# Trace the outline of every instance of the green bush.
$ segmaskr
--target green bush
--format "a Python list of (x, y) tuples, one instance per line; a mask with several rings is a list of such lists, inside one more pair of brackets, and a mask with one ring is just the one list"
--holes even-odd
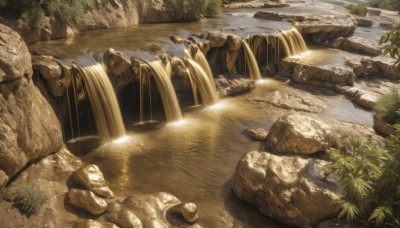
[(14, 206), (18, 208), (22, 213), (29, 216), (37, 213), (40, 209), (48, 200), (48, 196), (46, 192), (41, 189), (37, 183), (18, 182), (13, 185), (7, 190), (6, 194), (8, 199), (12, 200), (14, 202)]
[(374, 107), (375, 115), (378, 120), (382, 120), (387, 123), (392, 124), (400, 123), (400, 91), (398, 90), (394, 90), (390, 92), (390, 93), (383, 96), (379, 99)]
[(352, 4), (345, 7), (349, 10), (349, 12), (352, 14), (360, 16), (366, 16), (367, 14), (367, 5), (363, 4), (359, 4), (355, 5)]
[(384, 46), (384, 54), (388, 54), (389, 53), (391, 57), (396, 59), (395, 66), (399, 67), (400, 69), (400, 24), (396, 25), (395, 25), (391, 31), (386, 33), (381, 37), (380, 42), (381, 44), (388, 43), (388, 44)]
[(400, 9), (400, 0), (369, 0), (368, 5), (372, 7), (385, 9), (390, 10), (399, 11)]
[(204, 6), (203, 12), (204, 16), (210, 17), (211, 16), (218, 15), (221, 11), (221, 0), (207, 0), (206, 3), (205, 8)]
[(361, 223), (367, 226), (381, 226), (396, 227), (400, 226), (400, 130), (400, 126), (396, 126), (396, 131), (390, 138), (386, 149), (378, 149), (369, 142), (357, 140), (349, 140), (345, 142), (344, 147), (340, 150), (333, 150), (332, 157), (334, 162), (326, 167), (328, 172), (332, 172), (336, 174), (338, 178), (338, 182), (344, 194), (338, 203), (338, 218), (345, 218), (349, 221), (354, 222)]
[(219, 13), (220, 11), (221, 4), (220, 0), (166, 0), (167, 7), (170, 12), (176, 19), (181, 20), (193, 20), (200, 19), (201, 15), (208, 16), (213, 16)]
[(79, 23), (81, 20), (84, 13), (93, 6), (95, 0), (0, 0), (0, 13), (9, 17), (19, 19), (22, 25), (33, 30), (39, 30), (45, 27), (49, 21), (47, 17), (52, 17), (57, 19), (60, 23), (65, 24)]

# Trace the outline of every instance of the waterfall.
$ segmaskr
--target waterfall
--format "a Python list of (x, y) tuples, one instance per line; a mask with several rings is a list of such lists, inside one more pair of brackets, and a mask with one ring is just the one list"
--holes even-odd
[(201, 51), (198, 47), (193, 60), (201, 66), (201, 67), (205, 72), (208, 77), (210, 83), (212, 87), (215, 91), (216, 86), (215, 85), (214, 77), (210, 66), (205, 56), (202, 51)]
[(262, 79), (261, 76), (257, 61), (250, 47), (245, 40), (242, 40), (242, 44), (244, 52), (246, 64), (247, 64), (249, 73), (250, 74), (250, 78), (257, 81)]
[(204, 105), (210, 105), (214, 104), (219, 101), (218, 95), (216, 91), (215, 85), (212, 83), (214, 79), (210, 80), (210, 79), (205, 70), (197, 63), (193, 60), (189, 58), (190, 59), (186, 59), (186, 65), (191, 75), (197, 86), (196, 86), (199, 90), (202, 101)]
[(163, 63), (159, 60), (154, 60), (156, 61), (151, 61), (147, 63), (152, 72), (162, 100), (167, 121), (176, 121), (182, 119), (182, 114), (174, 88), (172, 84), (171, 79), (167, 72)]
[(107, 139), (118, 138), (126, 134), (121, 113), (116, 95), (108, 76), (100, 64), (96, 63), (94, 65), (79, 67), (81, 75), (84, 81), (86, 92), (89, 98), (90, 104), (95, 121), (98, 132), (101, 137)]
[(284, 31), (281, 31), (277, 32), (280, 41), (285, 51), (286, 56), (289, 57), (291, 56), (300, 54), (308, 50), (307, 46), (302, 36), (298, 31), (296, 28), (292, 28), (292, 29)]
[(152, 110), (151, 97), (152, 93), (151, 84), (150, 71), (151, 71), (150, 67), (146, 64), (140, 63), (139, 68), (139, 77), (140, 107), (140, 122), (143, 123), (144, 121), (144, 112), (145, 108), (144, 106), (145, 88), (147, 91), (147, 96), (149, 97), (148, 101), (149, 101), (150, 116), (150, 120), (152, 120)]

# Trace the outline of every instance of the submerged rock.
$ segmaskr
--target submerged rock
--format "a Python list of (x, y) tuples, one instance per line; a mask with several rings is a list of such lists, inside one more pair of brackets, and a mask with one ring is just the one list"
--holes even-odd
[(247, 132), (249, 136), (255, 140), (261, 141), (265, 140), (268, 134), (268, 131), (262, 128), (251, 128), (247, 129)]
[(289, 113), (279, 118), (272, 126), (269, 131), (267, 138), (267, 144), (272, 151), (276, 153), (310, 154), (328, 149), (336, 142), (336, 136), (335, 129), (320, 119), (311, 118), (311, 117), (295, 113)]
[(92, 192), (90, 191), (71, 188), (68, 193), (68, 202), (73, 205), (84, 209), (88, 211), (94, 215), (99, 215), (105, 212), (107, 208), (107, 202), (102, 198), (97, 196)]
[(236, 168), (233, 180), (233, 189), (235, 193), (240, 199), (253, 204), (264, 214), (291, 226), (302, 227), (307, 227), (315, 225), (322, 220), (335, 217), (336, 215), (336, 202), (341, 196), (334, 177), (330, 175), (324, 176), (324, 166), (329, 163), (322, 160), (300, 156), (279, 156), (264, 152), (253, 151), (244, 155), (240, 160)]

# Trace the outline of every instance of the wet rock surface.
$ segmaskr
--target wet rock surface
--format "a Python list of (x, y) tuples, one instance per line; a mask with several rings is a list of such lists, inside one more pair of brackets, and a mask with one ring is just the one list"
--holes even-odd
[(99, 166), (93, 165), (87, 165), (77, 170), (73, 175), (75, 181), (79, 184), (83, 186), (87, 189), (91, 191), (100, 196), (108, 198), (113, 198), (114, 196), (113, 192), (109, 189), (105, 182), (105, 180), (103, 174), (98, 167)]
[(225, 5), (223, 6), (226, 8), (232, 9), (247, 8), (266, 8), (285, 7), (290, 5), (285, 1), (287, 0), (252, 0), (254, 1), (243, 2), (233, 3)]
[(346, 66), (324, 65), (319, 65), (306, 63), (301, 60), (297, 59), (292, 59), (288, 58), (281, 61), (280, 71), (279, 74), (288, 77), (293, 81), (298, 83), (319, 86), (327, 87), (331, 88), (337, 85), (354, 85), (355, 75), (352, 69)]
[(84, 209), (88, 211), (92, 214), (95, 215), (99, 215), (105, 212), (107, 207), (107, 203), (103, 198), (96, 196), (93, 192), (85, 190), (77, 189), (73, 188), (69, 190), (68, 195), (68, 202), (73, 205)]
[(228, 78), (221, 75), (215, 80), (215, 81), (217, 89), (218, 92), (221, 97), (237, 95), (245, 93), (251, 91), (255, 86), (255, 82), (252, 80), (244, 78), (228, 79)]
[(52, 56), (47, 56), (41, 55), (43, 56), (33, 56), (32, 59), (32, 66), (33, 70), (36, 70), (44, 80), (49, 91), (52, 96), (57, 97), (63, 96), (65, 93), (65, 89), (66, 85), (65, 78), (62, 78), (62, 71), (61, 67)]
[(286, 154), (304, 154), (306, 155), (311, 154), (328, 149), (336, 142), (336, 133), (334, 128), (333, 128), (322, 120), (295, 113), (289, 113), (278, 119), (272, 126), (269, 131), (267, 138), (267, 144), (270, 150), (275, 153)]
[(318, 159), (299, 156), (279, 156), (264, 152), (252, 151), (244, 155), (240, 160), (235, 170), (233, 188), (236, 195), (241, 199), (256, 205), (259, 210), (266, 215), (281, 221), (286, 224), (294, 226), (303, 227), (315, 225), (322, 220), (336, 216), (335, 203), (341, 195), (337, 184), (334, 177), (330, 175), (324, 176), (324, 167), (328, 162)]
[(0, 38), (2, 41), (0, 45), (0, 82), (2, 83), (16, 80), (22, 77), (30, 78), (32, 75), (32, 67), (31, 58), (30, 54), (26, 45), (20, 36), (16, 32), (12, 30), (8, 27), (0, 23)]
[(268, 131), (266, 129), (260, 128), (250, 128), (246, 130), (248, 131), (247, 132), (249, 136), (255, 140), (261, 141), (265, 140), (268, 134)]

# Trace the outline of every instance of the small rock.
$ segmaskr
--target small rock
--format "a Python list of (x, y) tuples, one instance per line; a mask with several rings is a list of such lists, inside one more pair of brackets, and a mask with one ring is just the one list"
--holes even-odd
[(172, 213), (181, 215), (185, 220), (191, 223), (196, 223), (199, 218), (198, 209), (196, 205), (197, 204), (192, 203), (188, 202), (190, 203), (182, 203), (172, 207), (168, 210)]
[(113, 212), (108, 215), (109, 220), (114, 223), (121, 227), (128, 228), (141, 228), (143, 227), (143, 223), (142, 222), (134, 213), (130, 211), (125, 209), (126, 210), (121, 210), (117, 212)]
[(227, 37), (227, 41), (228, 47), (230, 51), (236, 51), (240, 50), (240, 49), (242, 45), (242, 41), (240, 37), (238, 36), (233, 36), (231, 35)]
[(363, 18), (356, 18), (357, 22), (357, 25), (363, 27), (371, 27), (373, 25), (373, 21), (371, 20), (370, 20)]
[(367, 13), (368, 11), (369, 16), (380, 16), (382, 11), (378, 9), (371, 8), (367, 8)]
[(104, 54), (104, 62), (107, 67), (108, 71), (114, 75), (119, 75), (123, 73), (128, 69), (130, 68), (131, 64), (130, 58), (123, 53), (121, 52), (116, 51), (112, 48), (109, 48)]
[(221, 47), (225, 45), (227, 39), (227, 35), (223, 33), (219, 33), (213, 32), (209, 34), (209, 39), (211, 47)]
[(268, 132), (268, 131), (262, 128), (250, 128), (246, 130), (248, 131), (247, 132), (250, 137), (256, 140), (261, 141), (265, 140), (267, 136)]
[(73, 205), (84, 209), (88, 211), (94, 215), (99, 215), (105, 212), (107, 208), (107, 203), (104, 199), (97, 196), (92, 192), (90, 191), (83, 190), (71, 188), (68, 193), (68, 198), (69, 198), (68, 202)]

